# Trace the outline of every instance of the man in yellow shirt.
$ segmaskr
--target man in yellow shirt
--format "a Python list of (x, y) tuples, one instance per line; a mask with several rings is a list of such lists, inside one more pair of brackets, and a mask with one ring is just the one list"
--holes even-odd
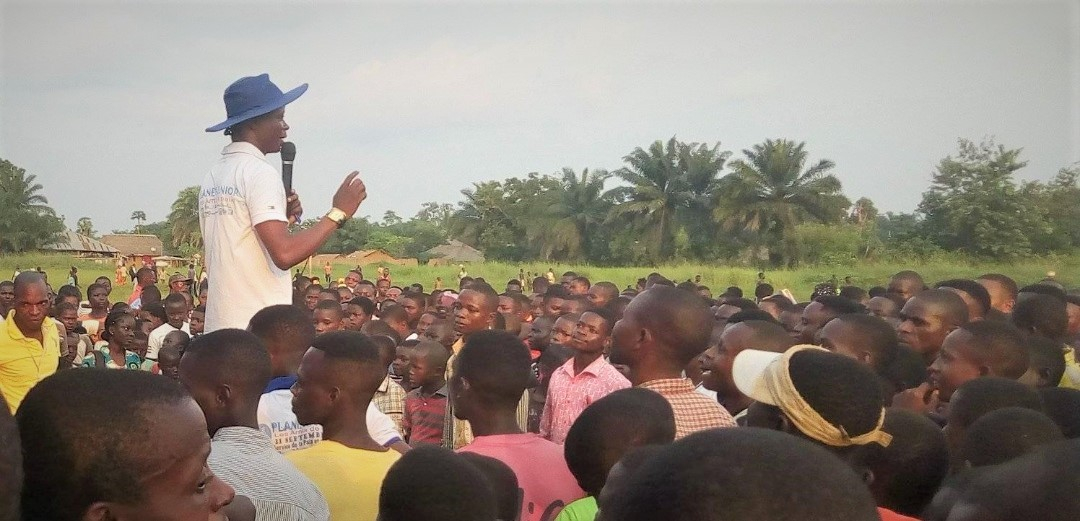
[(304, 356), (298, 370), (298, 378), (292, 389), (293, 395), (292, 406), (299, 423), (304, 425), (319, 424), (323, 429), (323, 439), (311, 447), (287, 453), (286, 457), (319, 488), (328, 503), (331, 520), (375, 521), (378, 514), (378, 501), (381, 484), (389, 469), (401, 457), (398, 452), (387, 449), (371, 438), (366, 425), (366, 409), (386, 375), (387, 367), (381, 364), (377, 346), (364, 334), (351, 331), (336, 331), (317, 336)]
[(28, 271), (20, 274), (14, 281), (14, 307), (0, 324), (0, 389), (13, 415), (29, 390), (40, 381), (56, 372), (60, 355), (60, 335), (55, 322), (47, 317), (50, 305), (46, 283), (39, 273)]

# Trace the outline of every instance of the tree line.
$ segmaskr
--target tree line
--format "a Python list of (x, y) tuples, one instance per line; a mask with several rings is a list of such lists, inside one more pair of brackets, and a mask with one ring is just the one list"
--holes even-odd
[[(553, 174), (532, 173), (499, 181), (479, 182), (461, 192), (463, 199), (455, 205), (430, 201), (408, 220), (389, 210), (380, 220), (353, 218), (322, 247), (323, 253), (348, 253), (356, 250), (381, 248), (396, 256), (422, 258), (425, 251), (453, 237), (479, 249), (490, 259), (510, 261), (540, 260), (601, 265), (639, 265), (686, 261), (762, 266), (851, 263), (863, 260), (913, 261), (953, 251), (976, 258), (1008, 260), (1037, 255), (1073, 253), (1080, 244), (1080, 166), (1064, 167), (1049, 182), (1019, 182), (1015, 174), (1028, 164), (1020, 158), (1023, 151), (986, 141), (978, 143), (960, 138), (957, 151), (939, 161), (930, 185), (914, 213), (879, 213), (870, 199), (849, 200), (829, 159), (811, 159), (804, 143), (783, 139), (769, 140), (742, 151), (738, 157), (716, 145), (671, 139), (636, 148), (623, 158), (623, 167), (612, 171), (567, 168)], [(64, 228), (48, 204), (34, 176), (3, 160), (0, 169), (0, 253), (40, 248)], [(143, 210), (132, 212), (133, 231), (157, 235), (177, 253), (188, 256), (202, 249), (197, 212), (198, 186), (181, 189), (165, 221), (147, 223)], [(90, 217), (78, 219), (78, 233), (95, 234)]]
[[(1018, 182), (1014, 174), (1028, 164), (1020, 159), (1022, 151), (986, 141), (977, 143), (960, 138), (957, 152), (941, 159), (915, 212), (880, 214), (871, 200), (862, 197), (853, 203), (845, 196), (830, 159), (810, 160), (804, 143), (787, 140), (768, 140), (743, 151), (738, 158), (714, 145), (678, 142), (675, 138), (635, 150), (623, 158), (625, 166), (612, 172), (564, 169), (559, 175), (537, 175), (474, 184), (449, 220), (449, 233), (501, 260), (545, 259), (608, 265), (638, 265), (685, 261), (761, 266), (850, 263), (868, 260), (916, 261), (952, 252), (980, 259), (1010, 260), (1035, 255), (1072, 253), (1080, 244), (1080, 165), (1064, 168), (1049, 182)], [(606, 189), (609, 180), (622, 181), (621, 185)]]

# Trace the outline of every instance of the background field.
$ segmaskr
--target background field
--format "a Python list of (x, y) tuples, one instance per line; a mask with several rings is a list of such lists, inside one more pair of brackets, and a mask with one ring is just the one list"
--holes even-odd
[[(1005, 273), (1023, 285), (1042, 280), (1048, 271), (1056, 272), (1058, 280), (1068, 287), (1079, 285), (1080, 256), (1025, 261), (1016, 264), (938, 262), (916, 265), (881, 263), (844, 266), (822, 266), (766, 271), (766, 278), (778, 289), (790, 289), (799, 299), (807, 299), (814, 286), (835, 276), (842, 282), (844, 277), (850, 276), (855, 284), (865, 288), (885, 284), (891, 274), (904, 269), (913, 269), (923, 274), (928, 282), (960, 277), (973, 277), (990, 272)], [(572, 270), (595, 281), (611, 281), (622, 287), (633, 284), (636, 279), (657, 271), (677, 282), (684, 281), (700, 274), (704, 283), (718, 295), (726, 286), (737, 285), (749, 293), (754, 287), (758, 270), (752, 268), (728, 267), (718, 265), (680, 264), (655, 267), (599, 267), (593, 266), (532, 263), (515, 264), (489, 262), (465, 266), (470, 275), (484, 277), (500, 292), (508, 279), (517, 278), (519, 268), (537, 275), (552, 267), (557, 275)], [(103, 275), (114, 277), (113, 260), (80, 259), (63, 255), (0, 255), (0, 280), (8, 279), (17, 266), (25, 270), (40, 266), (47, 273), (55, 289), (66, 281), (69, 268), (75, 266), (79, 268), (80, 283), (84, 289), (97, 277)], [(390, 266), (392, 278), (397, 286), (419, 282), (430, 292), (436, 277), (441, 277), (448, 287), (456, 287), (458, 266), (431, 267), (427, 266), (412, 267)], [(112, 300), (126, 299), (131, 290), (130, 281), (127, 287), (114, 289)], [(335, 264), (335, 277), (342, 277), (351, 266), (346, 263)], [(364, 267), (366, 276), (375, 277), (376, 264)], [(313, 267), (313, 274), (322, 278), (322, 267)]]

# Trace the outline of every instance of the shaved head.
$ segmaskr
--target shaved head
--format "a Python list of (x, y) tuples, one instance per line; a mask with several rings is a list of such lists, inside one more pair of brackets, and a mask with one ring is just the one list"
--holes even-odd
[(908, 345), (922, 356), (927, 365), (932, 363), (941, 347), (945, 337), (952, 331), (968, 322), (968, 308), (964, 300), (953, 291), (946, 289), (930, 289), (922, 292), (906, 302), (900, 314), (900, 323), (896, 329), (900, 341)]
[(624, 363), (631, 366), (645, 361), (667, 369), (683, 367), (707, 349), (713, 326), (713, 317), (705, 303), (697, 294), (662, 285), (655, 285), (632, 300), (612, 332), (612, 358), (618, 363)]
[(759, 320), (750, 320), (731, 325), (724, 329), (722, 337), (726, 346), (730, 340), (737, 338), (748, 348), (758, 350), (782, 353), (794, 345), (794, 339), (783, 327), (774, 322)]
[(631, 302), (631, 308), (640, 302), (644, 325), (653, 332), (655, 338), (684, 364), (704, 351), (707, 347), (712, 328), (712, 317), (707, 306), (698, 295), (665, 286), (659, 286), (640, 295)]
[(261, 339), (270, 354), (273, 366), (274, 376), (283, 376), (295, 373), (303, 355), (310, 346), (316, 334), (310, 314), (305, 310), (295, 306), (282, 304), (266, 307), (255, 314), (250, 321), (247, 329)]
[(13, 318), (20, 331), (24, 334), (35, 334), (41, 330), (42, 324), (50, 310), (50, 304), (47, 286), (43, 277), (39, 272), (27, 271), (17, 276), (14, 281), (14, 314)]
[(381, 365), (378, 348), (366, 334), (348, 331), (335, 331), (316, 337), (310, 349), (320, 352), (328, 368), (328, 382), (340, 388), (348, 390), (352, 395), (365, 396), (373, 395), (386, 376), (387, 368)]
[(897, 294), (905, 301), (920, 293), (926, 289), (925, 283), (922, 277), (916, 272), (907, 270), (896, 273), (890, 280), (888, 286), (888, 292)]
[(14, 288), (17, 296), (21, 292), (25, 292), (29, 286), (40, 285), (43, 287), (46, 285), (44, 278), (41, 274), (35, 271), (24, 271), (15, 278), (13, 282)]
[(449, 356), (447, 349), (437, 342), (429, 340), (423, 340), (412, 349), (416, 356), (425, 359), (432, 367), (446, 367)]
[(951, 325), (958, 326), (965, 324), (969, 321), (969, 317), (967, 304), (955, 292), (944, 289), (933, 289), (924, 291), (915, 296), (920, 301), (936, 309), (939, 315)]
[[(272, 377), (271, 360), (266, 348), (256, 335), (247, 331), (236, 329), (222, 329), (200, 336), (191, 341), (180, 362), (180, 379), (203, 410), (211, 433), (222, 427), (237, 425), (238, 416), (255, 412), (264, 389)], [(219, 391), (225, 387), (230, 390), (224, 395)]]

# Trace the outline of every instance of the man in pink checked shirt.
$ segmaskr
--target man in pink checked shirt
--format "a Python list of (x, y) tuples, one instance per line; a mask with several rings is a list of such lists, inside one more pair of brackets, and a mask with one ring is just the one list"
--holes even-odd
[(569, 346), (574, 352), (574, 357), (558, 368), (551, 376), (546, 403), (541, 417), (540, 435), (558, 444), (563, 444), (572, 424), (587, 406), (612, 392), (630, 387), (630, 382), (604, 358), (604, 352), (610, 347), (611, 335), (614, 318), (606, 308), (583, 312), (577, 323)]

